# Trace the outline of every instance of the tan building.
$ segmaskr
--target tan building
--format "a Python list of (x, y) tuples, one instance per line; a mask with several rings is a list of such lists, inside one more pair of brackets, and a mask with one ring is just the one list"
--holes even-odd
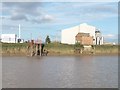
[(76, 42), (78, 42), (83, 45), (93, 45), (93, 37), (90, 36), (89, 33), (79, 33), (74, 37), (76, 38)]

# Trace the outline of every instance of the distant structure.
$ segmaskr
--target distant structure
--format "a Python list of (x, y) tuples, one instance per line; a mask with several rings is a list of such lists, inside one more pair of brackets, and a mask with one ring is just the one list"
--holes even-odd
[(17, 35), (15, 34), (1, 34), (1, 42), (6, 43), (17, 43)]
[(74, 43), (79, 42), (84, 45), (84, 44), (95, 45), (102, 45), (103, 43), (103, 38), (100, 32), (99, 33), (98, 35), (98, 32), (95, 30), (99, 30), (97, 29), (96, 28), (96, 27), (89, 25), (85, 23), (84, 23), (82, 24), (81, 24), (77, 26), (62, 30), (61, 35), (61, 43), (66, 44), (76, 44)]
[(17, 41), (19, 43), (23, 43), (24, 41), (24, 39), (21, 39), (21, 27), (19, 23), (19, 31)]
[(96, 45), (102, 45), (103, 43), (103, 38), (100, 31), (98, 30), (96, 31), (95, 31), (96, 43)]
[(1, 34), (0, 37), (0, 42), (7, 43), (23, 43), (24, 41), (25, 40), (21, 39), (21, 35), (20, 24), (19, 25), (19, 29), (18, 38), (16, 34)]
[(21, 34), (20, 25), (19, 23), (19, 40), (21, 38)]

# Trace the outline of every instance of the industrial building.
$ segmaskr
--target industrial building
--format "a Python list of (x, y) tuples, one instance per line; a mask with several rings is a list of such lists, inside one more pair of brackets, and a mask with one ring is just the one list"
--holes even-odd
[(0, 42), (7, 43), (23, 43), (24, 41), (24, 39), (21, 39), (21, 35), (20, 24), (19, 25), (19, 31), (18, 35), (19, 33), (18, 38), (16, 34), (1, 34), (0, 37)]
[[(96, 27), (89, 25), (85, 23), (84, 23), (82, 24), (81, 24), (77, 26), (70, 28), (62, 30), (61, 35), (61, 43), (66, 44), (74, 44), (77, 42), (75, 41), (78, 39), (78, 35), (79, 36), (80, 36), (79, 38), (81, 42), (82, 42), (82, 44), (86, 43), (84, 44), (98, 45), (102, 45), (103, 43), (103, 39), (102, 35), (100, 36), (101, 35), (97, 35), (99, 34), (95, 31), (98, 30)], [(87, 36), (85, 36), (85, 34), (90, 34)], [(76, 35), (77, 36), (77, 39), (76, 39)], [(84, 35), (82, 36), (80, 35)], [(98, 38), (99, 36), (99, 40)], [(91, 42), (92, 40), (92, 44)], [(81, 39), (80, 38), (81, 37)]]
[(0, 37), (0, 42), (7, 43), (23, 43), (24, 41), (24, 39), (20, 39), (19, 36), (18, 38), (16, 34), (1, 34)]
[(1, 42), (6, 43), (16, 43), (17, 41), (17, 35), (15, 34), (1, 34)]

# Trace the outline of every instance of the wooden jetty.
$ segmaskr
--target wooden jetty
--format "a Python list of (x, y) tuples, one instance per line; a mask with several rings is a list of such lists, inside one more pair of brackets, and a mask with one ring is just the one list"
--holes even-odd
[(47, 55), (48, 52), (46, 52), (48, 51), (44, 49), (44, 44), (40, 41), (42, 40), (35, 40), (37, 41), (31, 40), (28, 45), (28, 54), (26, 55), (31, 56), (38, 56), (39, 55), (40, 56)]

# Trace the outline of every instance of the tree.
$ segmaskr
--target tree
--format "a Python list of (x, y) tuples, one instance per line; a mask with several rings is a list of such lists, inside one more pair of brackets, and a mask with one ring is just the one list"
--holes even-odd
[(47, 36), (45, 40), (46, 45), (47, 44), (52, 42), (51, 41), (48, 35)]
[(80, 48), (78, 49), (83, 48), (83, 45), (81, 43), (77, 42), (76, 42), (74, 46), (74, 48)]

